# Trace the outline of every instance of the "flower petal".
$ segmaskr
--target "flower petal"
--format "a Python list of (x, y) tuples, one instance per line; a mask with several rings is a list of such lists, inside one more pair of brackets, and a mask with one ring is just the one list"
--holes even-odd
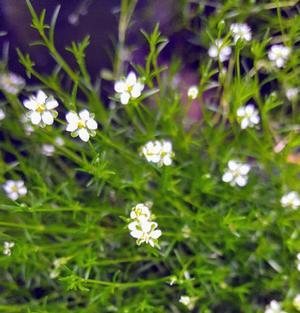
[(54, 119), (52, 113), (50, 111), (46, 111), (42, 113), (42, 121), (47, 125), (52, 125), (54, 121)]
[(82, 128), (78, 130), (78, 134), (81, 140), (85, 142), (87, 142), (88, 141), (90, 136), (86, 128)]
[(41, 114), (37, 112), (33, 111), (30, 115), (30, 119), (32, 123), (32, 124), (37, 125), (41, 122)]

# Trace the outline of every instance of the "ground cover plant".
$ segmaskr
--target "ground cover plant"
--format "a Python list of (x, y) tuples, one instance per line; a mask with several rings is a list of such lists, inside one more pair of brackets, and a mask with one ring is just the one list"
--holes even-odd
[[(145, 59), (138, 64), (127, 59), (132, 47), (127, 43), (126, 34), (134, 25), (137, 0), (122, 0), (120, 4), (118, 39), (111, 52), (112, 66), (95, 79), (91, 78), (85, 62), (85, 53), (89, 45), (88, 35), (79, 42), (68, 42), (65, 50), (73, 56), (76, 64), (69, 64), (55, 46), (56, 22), (59, 17), (59, 7), (53, 12), (35, 11), (35, 1), (26, 0), (33, 26), (40, 38), (32, 44), (40, 46), (55, 59), (56, 65), (50, 74), (39, 72), (33, 58), (25, 51), (18, 49), (19, 62), (24, 66), (23, 77), (10, 72), (7, 56), (2, 58), (0, 84), (3, 96), (0, 113), (1, 123), (0, 179), (2, 184), (0, 214), (0, 237), (2, 248), (0, 259), (0, 312), (153, 312), (250, 313), (254, 312), (277, 313), (300, 311), (300, 241), (298, 225), (300, 220), (299, 169), (299, 75), (300, 7), (297, 1), (178, 1), (177, 32), (189, 33), (184, 54), (175, 49), (163, 62), (161, 56), (171, 43), (157, 24), (151, 31), (142, 29), (137, 35), (147, 48)], [(109, 95), (102, 97), (100, 79), (109, 85)], [(193, 69), (193, 82), (187, 81), (184, 74), (187, 68)]]

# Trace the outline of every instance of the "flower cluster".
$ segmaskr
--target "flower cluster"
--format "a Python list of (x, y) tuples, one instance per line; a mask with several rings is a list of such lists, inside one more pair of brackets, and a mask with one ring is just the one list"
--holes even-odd
[(15, 95), (19, 93), (24, 87), (25, 85), (25, 80), (21, 77), (13, 73), (4, 73), (0, 75), (0, 88), (5, 92), (9, 94)]
[(272, 300), (268, 306), (266, 308), (265, 313), (286, 313), (286, 312), (282, 310), (281, 304), (275, 300)]
[(158, 224), (153, 221), (153, 216), (149, 207), (146, 204), (140, 203), (133, 207), (130, 214), (131, 221), (128, 225), (128, 229), (130, 230), (130, 234), (132, 237), (137, 239), (136, 242), (139, 245), (143, 243), (149, 244), (154, 247), (162, 233), (158, 228)]
[(248, 128), (249, 127), (253, 127), (259, 123), (260, 119), (258, 111), (255, 109), (254, 105), (250, 104), (247, 105), (242, 107), (240, 107), (237, 111), (237, 116), (240, 123), (241, 128), (244, 129)]
[(247, 184), (248, 178), (248, 174), (251, 168), (249, 164), (240, 162), (235, 160), (230, 160), (228, 163), (228, 167), (222, 178), (223, 181), (230, 184), (231, 186), (235, 186), (237, 185), (241, 187), (243, 187)]
[(269, 60), (273, 62), (276, 66), (276, 67), (280, 68), (284, 67), (285, 64), (288, 58), (291, 51), (291, 49), (290, 48), (283, 45), (272, 45), (268, 53), (268, 56)]
[(15, 243), (13, 242), (6, 242), (5, 240), (3, 247), (3, 254), (7, 256), (10, 256), (11, 254), (11, 250), (15, 245)]
[(298, 193), (294, 191), (292, 191), (282, 196), (281, 201), (281, 205), (284, 207), (290, 208), (295, 210), (299, 208), (300, 204), (300, 198)]
[(144, 145), (141, 149), (141, 154), (145, 157), (148, 162), (156, 163), (159, 166), (165, 165), (168, 166), (172, 164), (172, 160), (174, 156), (174, 154), (172, 148), (172, 143), (169, 141), (163, 140), (159, 141), (158, 140), (154, 141), (150, 141)]
[(20, 197), (21, 197), (27, 194), (27, 189), (24, 184), (24, 181), (20, 180), (16, 181), (12, 180), (8, 180), (4, 185), (3, 188), (9, 198), (15, 201), (16, 200)]
[(230, 47), (225, 44), (224, 43), (222, 39), (217, 39), (211, 47), (209, 48), (208, 53), (208, 54), (211, 58), (218, 59), (222, 62), (227, 61), (230, 57), (232, 51), (231, 47)]
[(243, 23), (235, 23), (230, 26), (230, 29), (233, 35), (235, 44), (238, 40), (250, 41), (252, 37), (251, 29), (247, 24)]

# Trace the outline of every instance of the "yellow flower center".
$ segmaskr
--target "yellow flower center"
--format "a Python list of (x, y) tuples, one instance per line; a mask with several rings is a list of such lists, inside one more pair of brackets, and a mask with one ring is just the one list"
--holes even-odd
[(18, 192), (18, 188), (15, 184), (14, 187), (13, 185), (11, 189), (12, 191), (13, 192)]
[(85, 128), (85, 122), (83, 120), (79, 120), (78, 124), (78, 128), (81, 128), (79, 129), (84, 128)]
[(128, 85), (127, 87), (127, 91), (130, 93), (132, 91), (133, 87), (132, 85)]
[(44, 112), (46, 108), (44, 104), (39, 104), (36, 110), (39, 114), (40, 113)]

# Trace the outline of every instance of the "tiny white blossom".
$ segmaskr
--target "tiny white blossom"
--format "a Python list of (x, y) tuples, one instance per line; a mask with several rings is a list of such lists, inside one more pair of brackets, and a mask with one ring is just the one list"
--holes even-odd
[(57, 146), (64, 146), (65, 143), (63, 138), (61, 137), (56, 137), (54, 141)]
[(290, 88), (286, 90), (286, 96), (289, 101), (292, 101), (297, 99), (300, 89), (295, 87), (296, 88)]
[(284, 207), (288, 207), (294, 209), (294, 210), (299, 208), (300, 204), (300, 198), (298, 193), (294, 191), (292, 191), (282, 196), (281, 201), (281, 205)]
[(215, 40), (215, 43), (209, 48), (208, 53), (208, 54), (211, 58), (218, 59), (222, 62), (223, 62), (229, 59), (231, 54), (231, 47), (224, 45), (222, 39)]
[(4, 119), (6, 116), (5, 112), (3, 111), (5, 110), (0, 109), (0, 121)]
[(239, 120), (241, 128), (244, 129), (253, 127), (258, 124), (259, 124), (260, 120), (258, 109), (257, 111), (254, 106), (255, 105), (249, 104), (248, 105), (241, 107), (237, 110), (237, 116)]
[(53, 145), (47, 144), (43, 144), (41, 148), (41, 150), (42, 154), (48, 157), (54, 156), (53, 155), (55, 151), (55, 147)]
[(297, 262), (296, 260), (297, 264), (297, 269), (300, 273), (300, 253), (298, 253), (297, 256)]
[(191, 230), (189, 226), (188, 225), (184, 225), (182, 228), (182, 231), (183, 237), (187, 239), (188, 238), (190, 238), (191, 234)]
[(13, 73), (2, 73), (4, 74), (0, 74), (0, 88), (4, 90), (7, 93), (15, 95), (17, 94), (24, 88), (25, 84), (25, 80), (21, 77)]
[(283, 45), (273, 45), (268, 52), (268, 56), (269, 60), (273, 62), (276, 66), (276, 67), (281, 68), (284, 66), (288, 58), (291, 51), (291, 49), (290, 48)]
[(140, 79), (137, 78), (135, 73), (134, 72), (130, 72), (127, 77), (122, 79), (115, 82), (114, 89), (119, 95), (120, 99), (120, 102), (124, 105), (128, 104), (131, 98), (134, 99), (139, 98), (144, 88), (144, 84), (142, 83)]
[(241, 39), (245, 41), (250, 41), (252, 37), (251, 30), (251, 29), (247, 24), (241, 23), (235, 23), (230, 26), (230, 29), (233, 35), (235, 44), (239, 39)]
[(53, 268), (50, 272), (50, 278), (53, 279), (57, 278), (60, 274), (61, 270), (62, 265), (63, 266), (69, 261), (70, 257), (64, 257), (56, 259), (53, 262)]
[(189, 310), (193, 310), (195, 306), (196, 298), (187, 296), (185, 295), (186, 296), (181, 296), (179, 300), (179, 302), (186, 306)]
[(189, 87), (189, 88), (187, 92), (188, 97), (193, 100), (197, 98), (198, 96), (199, 91), (197, 86), (193, 86)]
[(275, 300), (272, 300), (268, 306), (266, 308), (265, 313), (286, 313), (286, 312), (282, 310), (281, 306), (282, 305)]
[(26, 195), (27, 191), (27, 189), (24, 184), (24, 181), (20, 180), (16, 181), (12, 180), (8, 180), (3, 186), (3, 188), (9, 198), (13, 200), (17, 200), (18, 198), (23, 196)]
[(149, 220), (151, 217), (151, 212), (148, 206), (147, 207), (144, 203), (140, 203), (133, 207), (130, 214), (130, 218), (134, 220), (135, 219), (137, 219), (138, 220), (143, 218)]
[(248, 174), (250, 170), (250, 165), (246, 163), (242, 163), (238, 161), (232, 160), (231, 159), (228, 163), (228, 167), (224, 174), (222, 178), (223, 181), (230, 184), (231, 186), (235, 186), (237, 185), (241, 187), (243, 187), (247, 184), (248, 180)]
[(15, 243), (13, 242), (6, 242), (5, 240), (3, 247), (3, 254), (7, 256), (10, 256), (11, 254), (11, 250), (15, 245)]
[(300, 294), (297, 294), (293, 300), (293, 305), (297, 311), (300, 311)]
[(22, 124), (23, 124), (25, 132), (25, 133), (27, 136), (31, 135), (34, 131), (34, 129), (30, 121), (30, 118), (26, 115), (28, 114), (23, 114), (20, 119)]
[(91, 136), (95, 136), (96, 134), (95, 130), (96, 130), (98, 125), (94, 118), (93, 114), (89, 113), (89, 111), (85, 109), (86, 110), (82, 110), (78, 115), (76, 112), (70, 112), (66, 114), (66, 119), (68, 123), (66, 130), (66, 131), (71, 132), (72, 136), (75, 137), (79, 136), (81, 140), (85, 142), (89, 141), (90, 137)]
[(164, 165), (168, 166), (172, 164), (172, 159), (174, 156), (173, 150), (172, 149), (172, 145), (170, 141), (161, 140), (161, 141), (155, 140), (157, 141), (150, 141), (144, 145), (141, 149), (141, 154), (145, 157), (148, 162), (156, 163), (160, 166)]
[(30, 99), (25, 100), (23, 103), (26, 108), (30, 110), (29, 117), (32, 124), (37, 125), (43, 127), (47, 125), (53, 125), (54, 119), (58, 114), (56, 110), (53, 110), (58, 106), (58, 102), (51, 96), (47, 96), (43, 91), (39, 90), (36, 96), (33, 95), (28, 98)]

